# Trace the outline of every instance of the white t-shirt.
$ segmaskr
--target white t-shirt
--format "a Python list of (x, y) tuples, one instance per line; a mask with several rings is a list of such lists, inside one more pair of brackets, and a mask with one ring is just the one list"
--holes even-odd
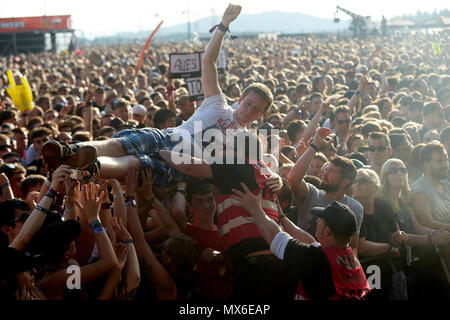
[(184, 123), (176, 128), (175, 132), (180, 129), (186, 130), (193, 134), (197, 133), (199, 129), (193, 125), (196, 121), (200, 121), (202, 124), (200, 131), (204, 131), (213, 128), (218, 129), (224, 133), (229, 129), (237, 130), (238, 129), (245, 129), (245, 127), (240, 126), (234, 118), (233, 108), (228, 105), (224, 95), (218, 94), (204, 99), (203, 102), (193, 115)]
[[(204, 99), (201, 105), (196, 111), (186, 122), (175, 128), (172, 135), (179, 136), (179, 135), (184, 136), (183, 133), (188, 133), (191, 139), (191, 144), (199, 146), (201, 144), (197, 139), (199, 135), (202, 140), (202, 150), (211, 143), (210, 141), (214, 140), (214, 144), (221, 144), (225, 143), (225, 135), (227, 130), (232, 130), (233, 132), (237, 130), (247, 130), (247, 128), (240, 125), (234, 118), (234, 110), (228, 105), (224, 95), (218, 94)], [(214, 134), (214, 139), (210, 138), (210, 134)]]

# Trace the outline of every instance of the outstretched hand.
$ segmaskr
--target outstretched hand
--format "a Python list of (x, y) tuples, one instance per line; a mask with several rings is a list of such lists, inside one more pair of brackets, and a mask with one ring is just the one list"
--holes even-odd
[(241, 11), (242, 7), (238, 5), (229, 4), (223, 15), (221, 23), (228, 27), (230, 23), (236, 19), (239, 15)]
[(326, 150), (333, 142), (333, 140), (329, 140), (325, 139), (333, 132), (330, 129), (326, 128), (319, 128), (316, 133), (313, 139), (313, 142), (315, 146), (321, 150)]
[(150, 168), (145, 168), (147, 169), (140, 173), (144, 175), (142, 184), (137, 191), (147, 200), (149, 200), (154, 196), (153, 189), (153, 184), (156, 178), (156, 174), (153, 178), (152, 171)]
[(258, 208), (262, 208), (262, 194), (263, 190), (261, 189), (258, 195), (254, 195), (248, 188), (244, 183), (240, 183), (241, 187), (244, 189), (244, 193), (238, 190), (234, 189), (232, 189), (233, 193), (234, 193), (232, 197), (234, 201), (244, 208), (247, 212), (252, 213), (253, 210), (257, 210)]
[(84, 185), (81, 194), (81, 204), (77, 199), (75, 202), (80, 211), (80, 213), (84, 215), (87, 219), (98, 219), (98, 214), (100, 209), (104, 194), (103, 190), (97, 198), (97, 196), (100, 186), (91, 182)]

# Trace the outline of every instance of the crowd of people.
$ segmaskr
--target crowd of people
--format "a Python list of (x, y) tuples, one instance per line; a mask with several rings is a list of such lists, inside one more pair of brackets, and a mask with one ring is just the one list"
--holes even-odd
[[(133, 45), (98, 48), (82, 48), (74, 52), (22, 54), (0, 58), (0, 300), (145, 300), (214, 301), (268, 299), (283, 301), (298, 299), (436, 300), (450, 298), (450, 190), (448, 154), (450, 150), (450, 76), (449, 33), (399, 33), (364, 39), (341, 38), (335, 35), (280, 37), (276, 40), (257, 38), (224, 38), (242, 9), (230, 4), (208, 43), (151, 43), (140, 71), (136, 69), (141, 48)], [(193, 122), (202, 122), (201, 132), (209, 128), (234, 131), (236, 139), (244, 135), (245, 146), (230, 150), (242, 163), (212, 163), (189, 154), (190, 161), (176, 164), (173, 135), (185, 129), (192, 137), (199, 132)], [(184, 79), (170, 78), (169, 53), (194, 52), (205, 50), (202, 63), (203, 99), (191, 98)], [(7, 94), (6, 69), (27, 77), (34, 99), (34, 109), (20, 112)], [(225, 73), (217, 73), (216, 64), (220, 49), (226, 52), (227, 66)], [(260, 151), (253, 160), (248, 148), (254, 142)], [(432, 43), (441, 43), (440, 54), (433, 53)], [(205, 150), (212, 141), (203, 141)]]

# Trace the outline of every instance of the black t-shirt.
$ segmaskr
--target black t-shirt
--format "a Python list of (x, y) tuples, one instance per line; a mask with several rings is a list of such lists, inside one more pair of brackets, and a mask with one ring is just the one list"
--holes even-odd
[(369, 215), (370, 214), (364, 214), (363, 220), (359, 237), (365, 237), (366, 240), (380, 243), (389, 243), (391, 238), (391, 234), (397, 231), (396, 220), (393, 210), (389, 203), (381, 199), (374, 199), (374, 213)]
[(301, 281), (303, 291), (309, 299), (328, 299), (336, 293), (336, 289), (332, 277), (331, 265), (321, 247), (317, 247), (311, 246), (294, 239), (290, 239), (286, 247), (283, 260), (296, 277)]
[(213, 174), (213, 177), (210, 182), (219, 188), (220, 194), (225, 195), (233, 194), (232, 189), (236, 189), (245, 192), (240, 185), (240, 183), (244, 183), (248, 187), (250, 191), (257, 190), (258, 186), (255, 176), (255, 172), (254, 168), (251, 164), (247, 163), (243, 164), (225, 164), (225, 160), (223, 164), (213, 164), (210, 166)]

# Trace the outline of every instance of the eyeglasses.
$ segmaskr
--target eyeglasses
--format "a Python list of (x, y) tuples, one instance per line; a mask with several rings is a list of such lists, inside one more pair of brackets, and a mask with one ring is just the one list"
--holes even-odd
[(346, 119), (342, 120), (337, 120), (337, 123), (341, 125), (344, 124), (348, 124), (352, 121), (349, 119)]
[(372, 184), (370, 180), (366, 178), (362, 178), (360, 179), (356, 179), (354, 182), (354, 184), (361, 184), (365, 185)]
[(369, 152), (382, 151), (384, 151), (389, 147), (385, 146), (379, 146), (377, 147), (369, 146), (368, 149)]
[(9, 223), (7, 224), (12, 225), (13, 225), (18, 222), (21, 221), (25, 222), (28, 218), (30, 215), (30, 213), (28, 212), (26, 212), (22, 214), (17, 218), (16, 218)]
[(389, 174), (395, 175), (396, 174), (399, 172), (403, 173), (401, 174), (405, 174), (407, 173), (407, 169), (404, 167), (391, 167), (393, 168), (389, 168), (387, 172)]

